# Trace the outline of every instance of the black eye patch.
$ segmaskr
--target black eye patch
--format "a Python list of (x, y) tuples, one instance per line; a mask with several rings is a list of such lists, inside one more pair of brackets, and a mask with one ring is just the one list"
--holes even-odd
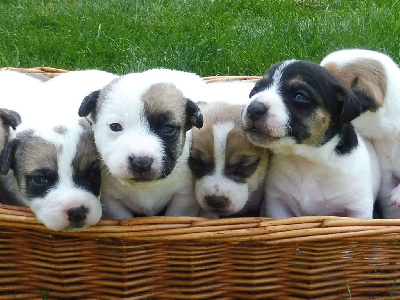
[(189, 168), (190, 168), (193, 174), (196, 178), (200, 178), (212, 174), (214, 169), (215, 169), (215, 165), (212, 161), (208, 161), (198, 155), (192, 154), (190, 154), (188, 161)]
[(97, 158), (87, 164), (84, 170), (76, 170), (73, 176), (73, 180), (76, 185), (83, 188), (92, 193), (96, 196), (100, 196), (101, 174), (101, 169), (100, 162)]
[(260, 157), (255, 160), (251, 159), (247, 157), (244, 157), (241, 159), (236, 163), (229, 165), (226, 166), (225, 171), (225, 175), (229, 178), (237, 182), (244, 183), (245, 183), (247, 178), (251, 177), (254, 173), (259, 165), (260, 161)]
[(43, 198), (48, 192), (51, 189), (57, 184), (58, 180), (58, 172), (50, 168), (42, 168), (33, 171), (25, 176), (27, 199), (36, 198)]

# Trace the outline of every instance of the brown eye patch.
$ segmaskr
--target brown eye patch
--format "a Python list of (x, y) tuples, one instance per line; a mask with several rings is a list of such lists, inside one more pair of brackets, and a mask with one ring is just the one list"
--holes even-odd
[(225, 171), (225, 175), (229, 178), (237, 182), (245, 183), (247, 178), (251, 177), (253, 175), (260, 163), (260, 158), (258, 157), (243, 156), (241, 157), (240, 157), (239, 161), (233, 164), (229, 165), (226, 166)]

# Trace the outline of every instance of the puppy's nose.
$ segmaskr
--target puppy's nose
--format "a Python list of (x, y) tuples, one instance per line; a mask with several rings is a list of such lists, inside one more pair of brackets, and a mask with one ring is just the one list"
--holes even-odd
[(206, 196), (205, 199), (208, 205), (213, 208), (219, 209), (224, 207), (228, 204), (229, 200), (229, 199), (223, 196)]
[(87, 208), (83, 205), (82, 205), (78, 207), (74, 207), (67, 210), (68, 220), (70, 221), (71, 227), (81, 227), (84, 225), (84, 221), (86, 218), (88, 212), (88, 208)]
[(263, 103), (256, 101), (252, 101), (247, 108), (246, 115), (248, 118), (254, 122), (260, 119), (264, 116), (268, 109), (267, 108)]
[(142, 173), (150, 171), (152, 166), (153, 160), (152, 158), (147, 156), (141, 157), (135, 157), (135, 156), (129, 158), (132, 169), (134, 171)]

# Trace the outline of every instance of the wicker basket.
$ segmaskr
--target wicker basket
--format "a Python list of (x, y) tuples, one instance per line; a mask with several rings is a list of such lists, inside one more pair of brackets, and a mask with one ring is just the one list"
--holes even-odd
[[(400, 288), (395, 287), (396, 279), (400, 277), (400, 220), (364, 220), (336, 217), (300, 217), (287, 219), (245, 218), (214, 220), (192, 217), (147, 217), (121, 221), (106, 219), (82, 232), (68, 233), (50, 231), (38, 222), (28, 208), (0, 205), (0, 299), (264, 299), (400, 299)], [(234, 79), (253, 80), (259, 77), (206, 77), (207, 81)], [(46, 75), (47, 68), (34, 69)], [(52, 75), (65, 70), (50, 69)]]

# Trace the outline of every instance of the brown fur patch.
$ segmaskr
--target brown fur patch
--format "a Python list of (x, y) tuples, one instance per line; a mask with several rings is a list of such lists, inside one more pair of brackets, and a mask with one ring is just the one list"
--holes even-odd
[(307, 144), (313, 146), (319, 146), (323, 143), (325, 134), (329, 127), (331, 122), (331, 118), (330, 114), (321, 108), (320, 107), (316, 109), (316, 110), (312, 115), (307, 121), (310, 134), (311, 134), (310, 138), (307, 139), (302, 143)]
[(386, 95), (387, 83), (385, 70), (381, 63), (372, 59), (360, 59), (358, 60), (340, 67), (334, 63), (329, 63), (324, 66), (327, 69), (346, 87), (353, 90), (363, 91), (373, 98), (376, 103), (379, 107), (383, 106)]
[(142, 101), (144, 102), (144, 106), (147, 114), (152, 114), (169, 113), (172, 117), (174, 119), (178, 120), (184, 124), (185, 120), (185, 101), (182, 92), (176, 88), (173, 84), (167, 83), (158, 83), (153, 85), (146, 91), (142, 97)]
[(57, 149), (55, 145), (41, 138), (27, 133), (22, 136), (21, 143), (16, 150), (15, 157), (16, 164), (15, 167), (15, 173), (17, 181), (21, 189), (21, 192), (26, 193), (25, 178), (25, 174), (30, 174), (39, 166), (44, 168), (48, 168), (56, 171), (58, 166), (57, 161)]
[(86, 170), (87, 166), (93, 161), (99, 158), (99, 155), (94, 141), (94, 137), (93, 132), (88, 124), (81, 123), (80, 125), (84, 128), (84, 130), (80, 137), (78, 142), (75, 156), (72, 162), (73, 168), (76, 172), (79, 170)]

